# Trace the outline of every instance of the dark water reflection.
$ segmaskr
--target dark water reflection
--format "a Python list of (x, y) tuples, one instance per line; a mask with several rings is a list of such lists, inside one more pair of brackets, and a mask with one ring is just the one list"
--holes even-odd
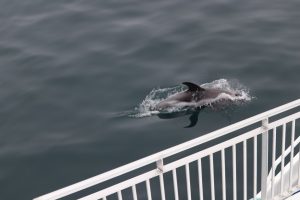
[(193, 127), (197, 124), (199, 115), (200, 113), (200, 109), (196, 109), (198, 110), (189, 111), (185, 111), (173, 113), (164, 113), (158, 114), (158, 117), (161, 119), (171, 119), (184, 116), (189, 115), (189, 119), (190, 123), (186, 126), (183, 128), (189, 128)]

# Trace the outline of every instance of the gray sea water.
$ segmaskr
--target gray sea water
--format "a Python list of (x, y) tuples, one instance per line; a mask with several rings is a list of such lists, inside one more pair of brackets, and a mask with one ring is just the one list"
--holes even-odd
[[(0, 7), (0, 199), (30, 199), (82, 180), (204, 134), (280, 105), (299, 98), (300, 90), (300, 2), (293, 0), (238, 1), (234, 0), (178, 1), (96, 0), (85, 1), (31, 0), (24, 1), (10, 0), (0, 0)], [(131, 117), (127, 114), (136, 111), (153, 89), (178, 87), (182, 81), (189, 81), (201, 84), (224, 80), (238, 87), (243, 87), (252, 98), (246, 104), (218, 112), (209, 109), (200, 113), (198, 123), (192, 128), (184, 128), (189, 122), (189, 116), (185, 116), (168, 119), (161, 119), (155, 115), (146, 117)]]

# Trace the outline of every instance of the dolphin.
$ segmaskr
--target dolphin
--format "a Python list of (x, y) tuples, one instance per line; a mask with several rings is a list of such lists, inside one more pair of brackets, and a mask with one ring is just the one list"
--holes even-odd
[[(189, 82), (183, 82), (182, 84), (187, 85), (188, 89), (182, 92), (172, 95), (166, 99), (160, 102), (156, 105), (155, 109), (159, 111), (174, 107), (178, 107), (199, 108), (204, 107), (208, 104), (211, 103), (219, 97), (222, 99), (227, 100), (231, 100), (232, 98), (240, 96), (240, 94), (230, 91), (220, 89), (204, 88), (196, 84)], [(224, 96), (220, 97), (223, 93)]]

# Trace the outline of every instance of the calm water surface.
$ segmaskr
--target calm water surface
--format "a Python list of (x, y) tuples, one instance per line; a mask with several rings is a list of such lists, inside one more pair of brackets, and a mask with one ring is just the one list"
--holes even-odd
[[(279, 1), (246, 1), (224, 0), (197, 1), (145, 1), (129, 0), (117, 1), (111, 0), (91, 1), (1, 0), (0, 5), (0, 191), (0, 199), (29, 199), (68, 185), (204, 134), (300, 97), (300, 2), (295, 0)], [(189, 123), (188, 116), (170, 119), (161, 119), (156, 116), (140, 118), (134, 118), (119, 114), (134, 110), (154, 88), (174, 87), (184, 81), (207, 83), (221, 78), (234, 82), (238, 82), (248, 88), (253, 99), (245, 105), (231, 109), (226, 113), (207, 110), (199, 114), (199, 122), (192, 128), (188, 129), (182, 128)]]

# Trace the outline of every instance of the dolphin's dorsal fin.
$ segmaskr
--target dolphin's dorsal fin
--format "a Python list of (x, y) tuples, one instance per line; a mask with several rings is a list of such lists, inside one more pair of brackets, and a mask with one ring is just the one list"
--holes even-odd
[(196, 84), (189, 82), (183, 82), (182, 84), (186, 85), (188, 87), (188, 91), (194, 92), (199, 91), (204, 91), (205, 89)]

